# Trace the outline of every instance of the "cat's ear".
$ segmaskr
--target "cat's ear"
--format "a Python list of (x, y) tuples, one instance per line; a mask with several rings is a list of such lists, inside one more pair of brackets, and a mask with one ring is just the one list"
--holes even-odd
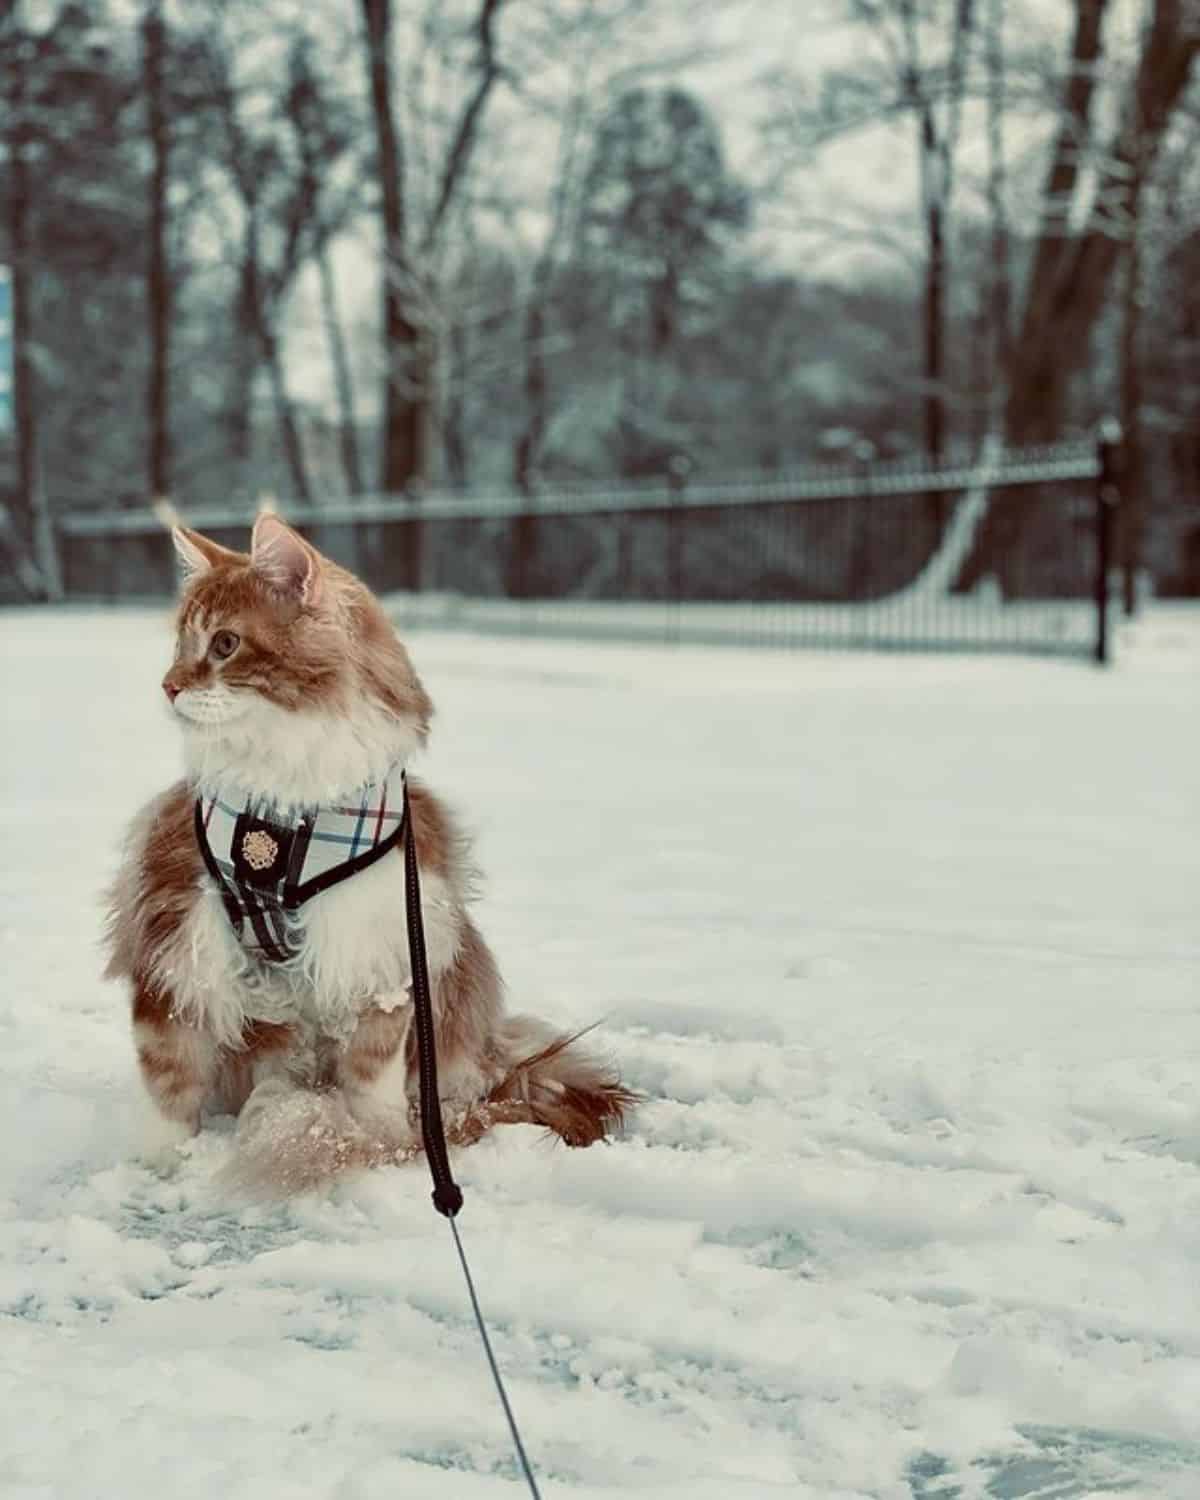
[(272, 512), (262, 512), (255, 523), (252, 540), (251, 555), (253, 568), (275, 592), (303, 606), (312, 607), (319, 602), (322, 590), (322, 573), (319, 555), (302, 537)]
[(238, 560), (238, 554), (227, 549), (185, 526), (175, 525), (172, 529), (172, 536), (176, 552), (180, 562), (185, 583), (220, 563)]

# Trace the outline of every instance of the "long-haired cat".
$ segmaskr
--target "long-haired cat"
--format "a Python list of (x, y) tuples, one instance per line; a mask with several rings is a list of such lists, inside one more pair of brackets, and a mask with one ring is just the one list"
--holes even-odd
[[(241, 1114), (235, 1160), (244, 1179), (288, 1188), (307, 1186), (344, 1167), (399, 1160), (420, 1146), (402, 848), (380, 831), (399, 828), (398, 772), (426, 740), (433, 708), (395, 631), (369, 589), (270, 513), (255, 524), (250, 554), (234, 552), (180, 526), (174, 537), (184, 568), (175, 657), (161, 685), (183, 734), (186, 775), (137, 814), (111, 895), (108, 975), (128, 980), (140, 1074), (159, 1113), (185, 1133), (197, 1132), (206, 1105)], [(538, 1122), (572, 1145), (589, 1145), (617, 1127), (634, 1097), (577, 1042), (530, 1018), (506, 1016), (497, 966), (469, 911), (471, 875), (465, 843), (441, 800), (410, 775), (411, 832), (419, 859), (442, 1096), (452, 1141), (471, 1142), (498, 1121)], [(353, 868), (265, 926), (252, 911), (258, 868), (323, 822), (353, 827), (355, 851), (367, 847)], [(210, 847), (212, 814), (235, 828), (241, 887)]]

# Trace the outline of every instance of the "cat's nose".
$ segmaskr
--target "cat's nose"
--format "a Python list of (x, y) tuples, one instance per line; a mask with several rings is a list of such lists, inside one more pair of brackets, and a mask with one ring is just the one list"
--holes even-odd
[(164, 680), (162, 685), (169, 702), (173, 703), (182, 689), (169, 677)]

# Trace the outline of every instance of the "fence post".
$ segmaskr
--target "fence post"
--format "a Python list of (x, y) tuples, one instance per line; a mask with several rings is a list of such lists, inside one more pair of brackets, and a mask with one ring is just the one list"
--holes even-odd
[(668, 639), (679, 639), (679, 609), (683, 594), (684, 515), (682, 505), (686, 486), (692, 463), (685, 454), (675, 454), (669, 462), (667, 476), (670, 499), (670, 507), (667, 518), (667, 590), (669, 603), (674, 604), (673, 631), (668, 626)]
[(616, 512), (614, 518), (617, 529), (616, 574), (617, 597), (624, 600), (631, 600), (634, 596), (634, 541), (633, 530), (635, 513), (631, 511)]
[[(425, 552), (425, 531), (422, 505), (425, 485), (418, 481), (412, 481), (405, 490), (405, 497), (411, 505), (411, 519), (409, 526), (408, 584), (413, 596), (420, 596), (425, 588), (426, 561)], [(414, 597), (413, 604), (415, 618), (420, 621), (421, 609), (420, 600)]]
[(33, 529), (35, 553), (42, 576), (47, 601), (52, 603), (61, 602), (63, 598), (63, 585), (57, 531), (49, 506), (39, 454), (35, 458), (33, 489)]
[(875, 520), (872, 504), (872, 477), (871, 468), (876, 456), (875, 444), (869, 440), (859, 438), (852, 446), (851, 457), (855, 473), (861, 485), (860, 495), (851, 502), (854, 508), (851, 512), (855, 522), (852, 532), (852, 543), (847, 560), (847, 591), (854, 602), (868, 602), (872, 594), (874, 565), (874, 551), (872, 530)]
[(536, 498), (533, 491), (520, 494), (519, 507), (512, 515), (509, 530), (509, 553), (504, 588), (508, 597), (519, 600), (531, 597), (534, 591), (535, 575), (535, 556), (538, 542), (537, 529)]
[(17, 530), (7, 504), (0, 500), (0, 552), (6, 554), (12, 568), (29, 598), (37, 599), (43, 595), (43, 579), (34, 562), (25, 549), (24, 543)]
[(1111, 659), (1109, 577), (1113, 555), (1117, 513), (1121, 500), (1120, 477), (1120, 448), (1123, 436), (1121, 426), (1115, 419), (1109, 418), (1100, 423), (1097, 434), (1097, 449), (1099, 468), (1096, 486), (1096, 554), (1097, 558), (1095, 584), (1096, 630), (1094, 656), (1097, 664), (1106, 665)]

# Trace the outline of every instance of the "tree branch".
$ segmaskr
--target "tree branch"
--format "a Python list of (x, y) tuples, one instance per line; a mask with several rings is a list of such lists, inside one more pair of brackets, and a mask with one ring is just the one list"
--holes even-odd
[(453, 142), (447, 155), (435, 205), (426, 228), (423, 245), (426, 255), (433, 250), (462, 176), (469, 162), (484, 109), (501, 71), (495, 51), (495, 21), (505, 0), (481, 0), (481, 6), (475, 27), (480, 49), (480, 76), (474, 93), (464, 109)]

